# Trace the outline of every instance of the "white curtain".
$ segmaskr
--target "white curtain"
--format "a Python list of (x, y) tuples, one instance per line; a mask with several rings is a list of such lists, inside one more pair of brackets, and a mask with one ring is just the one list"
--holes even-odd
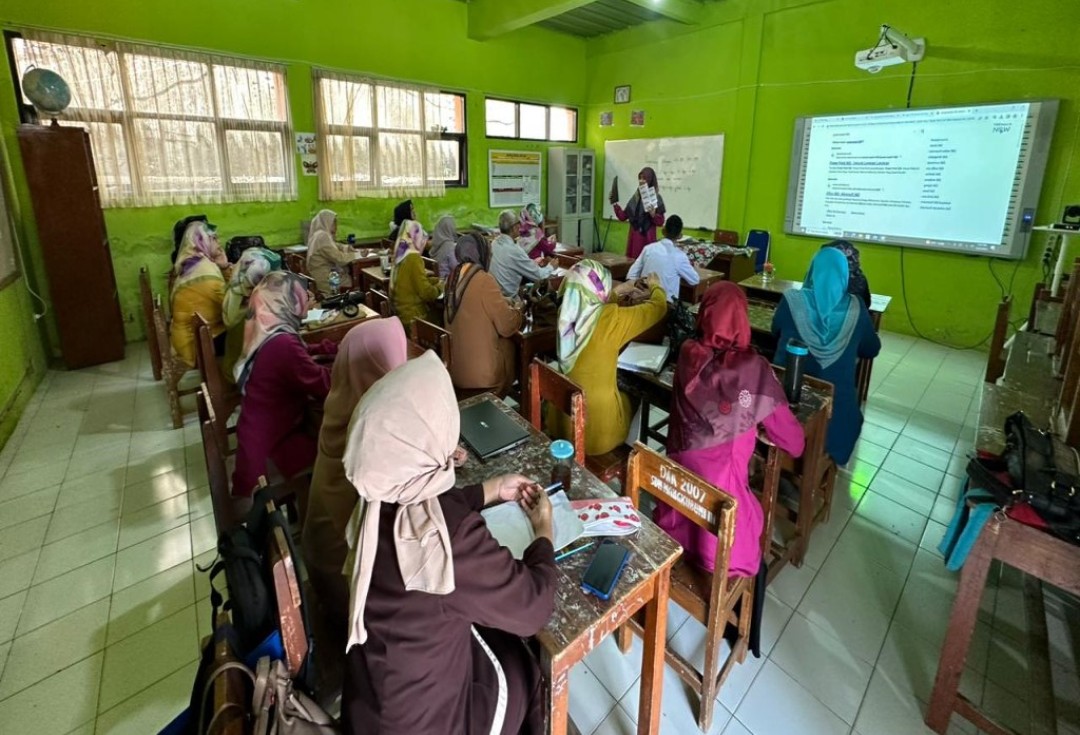
[(295, 161), (284, 67), (263, 62), (225, 58), (188, 51), (30, 31), (14, 43), (20, 77), (31, 66), (51, 69), (65, 78), (72, 90), (72, 103), (60, 120), (89, 128), (104, 206), (143, 206), (240, 201), (282, 201), (296, 198)]
[(453, 151), (441, 143), (440, 107), (442, 95), (439, 91), (396, 82), (391, 83), (320, 70), (315, 72), (317, 130), (318, 134), (320, 197), (325, 200), (364, 197), (388, 197), (441, 196), (445, 191), (444, 174), (452, 164)]

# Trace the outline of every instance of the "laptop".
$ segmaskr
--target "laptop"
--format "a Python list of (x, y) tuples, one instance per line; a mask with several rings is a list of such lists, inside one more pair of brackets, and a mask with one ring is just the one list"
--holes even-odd
[(486, 400), (462, 410), (460, 414), (460, 430), (462, 438), (472, 451), (483, 461), (521, 445), (530, 438), (529, 432), (504, 413), (493, 401)]

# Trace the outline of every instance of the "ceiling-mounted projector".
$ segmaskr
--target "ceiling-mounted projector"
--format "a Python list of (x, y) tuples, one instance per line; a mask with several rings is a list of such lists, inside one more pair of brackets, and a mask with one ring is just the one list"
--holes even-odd
[(877, 74), (883, 67), (920, 61), (924, 58), (925, 50), (925, 38), (910, 39), (907, 35), (883, 23), (877, 44), (871, 48), (857, 51), (855, 55), (855, 67)]

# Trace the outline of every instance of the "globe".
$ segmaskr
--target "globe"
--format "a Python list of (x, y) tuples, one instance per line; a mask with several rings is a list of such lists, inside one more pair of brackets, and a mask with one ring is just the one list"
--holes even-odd
[(32, 68), (23, 75), (22, 82), (22, 89), (38, 111), (44, 115), (55, 116), (63, 112), (70, 103), (71, 95), (69, 86), (60, 75), (48, 69)]

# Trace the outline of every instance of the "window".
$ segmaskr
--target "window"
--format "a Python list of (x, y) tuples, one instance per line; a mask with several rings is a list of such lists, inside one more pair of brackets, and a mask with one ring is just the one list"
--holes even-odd
[(276, 201), (296, 198), (293, 146), (284, 68), (275, 64), (215, 57), (186, 51), (39, 33), (11, 39), (11, 48), (19, 77), (33, 65), (58, 72), (71, 87), (72, 99), (60, 122), (85, 127), (90, 133), (103, 206), (134, 206), (243, 201)]
[(316, 75), (316, 115), (322, 156), (319, 170), (321, 199), (344, 199), (360, 196), (438, 196), (449, 186), (467, 186), (467, 145), (464, 95), (338, 74), (319, 70)]
[(486, 135), (490, 138), (507, 138), (559, 142), (577, 142), (577, 109), (566, 107), (542, 105), (489, 98), (486, 101)]

